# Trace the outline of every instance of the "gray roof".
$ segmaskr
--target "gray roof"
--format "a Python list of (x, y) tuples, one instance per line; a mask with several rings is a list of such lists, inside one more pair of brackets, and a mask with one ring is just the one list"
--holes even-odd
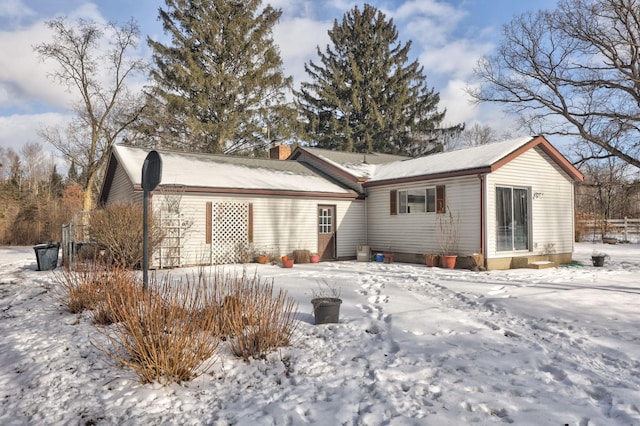
[(302, 149), (316, 156), (323, 157), (341, 165), (350, 164), (366, 163), (367, 164), (381, 164), (404, 160), (408, 159), (409, 157), (398, 155), (379, 153), (357, 153), (331, 150), (301, 146)]

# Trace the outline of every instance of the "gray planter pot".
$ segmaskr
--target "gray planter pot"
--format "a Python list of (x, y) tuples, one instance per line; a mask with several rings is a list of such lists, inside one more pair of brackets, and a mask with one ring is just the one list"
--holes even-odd
[(339, 312), (342, 301), (340, 298), (325, 297), (315, 298), (311, 300), (314, 312), (315, 324), (338, 323), (339, 321)]

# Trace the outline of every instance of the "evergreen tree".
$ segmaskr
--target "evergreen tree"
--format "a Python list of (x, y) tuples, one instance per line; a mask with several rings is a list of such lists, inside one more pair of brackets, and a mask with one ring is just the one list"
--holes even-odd
[(79, 183), (79, 177), (76, 164), (75, 165), (75, 161), (72, 160), (68, 170), (67, 181), (67, 185), (77, 183)]
[(61, 198), (63, 193), (64, 188), (63, 177), (59, 174), (57, 170), (57, 166), (54, 164), (50, 175), (48, 184), (50, 196), (57, 198)]
[(261, 0), (166, 0), (167, 9), (160, 8), (159, 13), (165, 32), (171, 36), (171, 44), (166, 45), (149, 38), (148, 42), (153, 51), (154, 68), (151, 74), (153, 84), (151, 88), (145, 133), (158, 145), (193, 151), (216, 153), (246, 152), (256, 148), (264, 149), (271, 140), (290, 137), (290, 122), (294, 121), (294, 109), (285, 105), (285, 91), (291, 84), (291, 77), (284, 77), (280, 53), (272, 38), (272, 29), (282, 13), (268, 5), (260, 11)]
[(411, 42), (403, 44), (398, 41), (398, 33), (392, 19), (387, 20), (384, 14), (366, 3), (361, 11), (357, 6), (345, 14), (341, 23), (336, 20), (329, 34), (333, 47), (327, 46), (325, 53), (317, 49), (321, 64), (310, 62), (304, 67), (312, 82), (302, 82), (300, 91), (296, 92), (299, 112), (303, 119), (307, 136), (319, 147), (354, 152), (380, 152), (422, 155), (443, 146), (437, 141), (441, 136), (462, 131), (463, 124), (447, 128), (440, 127), (446, 111), (438, 111), (439, 94), (428, 88), (422, 66), (416, 61), (407, 64)]

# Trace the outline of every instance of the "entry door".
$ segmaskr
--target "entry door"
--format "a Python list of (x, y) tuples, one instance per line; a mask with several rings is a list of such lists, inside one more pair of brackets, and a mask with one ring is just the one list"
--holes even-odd
[(318, 253), (322, 260), (331, 260), (336, 258), (336, 234), (335, 223), (336, 205), (318, 205)]
[(506, 251), (529, 250), (529, 190), (520, 188), (498, 187), (496, 191), (497, 241), (497, 251)]

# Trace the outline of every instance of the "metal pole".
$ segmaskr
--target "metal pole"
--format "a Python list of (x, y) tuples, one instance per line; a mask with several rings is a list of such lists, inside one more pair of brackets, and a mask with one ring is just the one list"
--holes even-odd
[(149, 263), (148, 258), (148, 216), (149, 194), (149, 190), (144, 190), (143, 205), (143, 290), (146, 291), (148, 284), (148, 267)]

